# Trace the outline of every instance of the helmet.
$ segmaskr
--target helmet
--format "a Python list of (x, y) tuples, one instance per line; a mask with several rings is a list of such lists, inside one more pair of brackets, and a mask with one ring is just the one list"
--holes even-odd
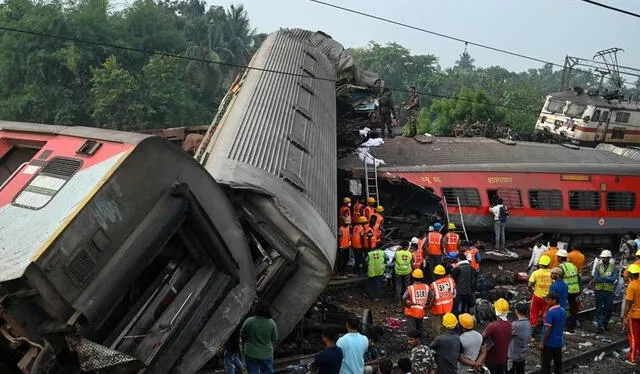
[(556, 254), (559, 257), (566, 257), (564, 258), (568, 257), (568, 255), (567, 251), (563, 249), (559, 249)]
[(454, 230), (456, 229), (456, 225), (453, 223), (449, 223), (448, 226), (448, 230)]
[(494, 307), (496, 312), (501, 314), (505, 314), (509, 312), (510, 306), (508, 301), (503, 298), (500, 298), (495, 302)]
[(457, 252), (448, 252), (447, 255), (447, 259), (451, 260), (455, 260), (459, 257), (458, 256)]
[(639, 274), (640, 272), (640, 265), (636, 264), (631, 264), (627, 269), (627, 271), (631, 274)]
[(437, 275), (444, 275), (446, 272), (444, 266), (440, 265), (437, 265), (434, 269), (433, 273)]
[(382, 213), (384, 210), (383, 206), (379, 205), (378, 205), (375, 210), (378, 213)]
[(413, 278), (420, 279), (424, 278), (424, 275), (421, 269), (416, 269), (412, 271), (411, 275)]
[(599, 257), (606, 258), (611, 258), (612, 256), (611, 251), (607, 250), (603, 250), (600, 255)]
[(433, 226), (429, 226), (428, 229), (429, 233), (430, 232), (434, 231), (434, 227)]
[(440, 230), (442, 226), (439, 222), (437, 222), (433, 224), (434, 231), (435, 230)]
[(351, 201), (352, 200), (348, 197), (344, 197), (343, 199), (343, 203), (350, 203)]
[(376, 201), (377, 200), (373, 197), (368, 197), (367, 202), (370, 203), (375, 203)]
[(551, 262), (551, 258), (547, 255), (542, 255), (539, 260), (539, 265), (548, 266)]
[(446, 328), (451, 329), (456, 327), (458, 323), (458, 321), (455, 315), (454, 314), (449, 312), (444, 315), (442, 321), (442, 325)]
[(462, 327), (466, 329), (473, 329), (475, 321), (473, 316), (472, 315), (467, 313), (464, 313), (459, 315), (459, 322)]
[(409, 242), (412, 244), (418, 244), (419, 241), (417, 237), (412, 237), (411, 241)]
[(367, 223), (368, 221), (366, 217), (364, 216), (360, 216), (358, 219), (358, 223)]

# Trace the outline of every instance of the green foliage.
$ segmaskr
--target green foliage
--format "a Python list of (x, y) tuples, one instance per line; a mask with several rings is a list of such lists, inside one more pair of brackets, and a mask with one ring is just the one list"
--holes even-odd
[(435, 100), (431, 106), (429, 116), (434, 119), (429, 129), (421, 129), (436, 135), (447, 135), (451, 134), (455, 124), (460, 123), (473, 123), (477, 121), (501, 121), (505, 114), (495, 106), (489, 105), (490, 102), (486, 92), (482, 90), (475, 91), (468, 89), (462, 89), (455, 99), (443, 99)]

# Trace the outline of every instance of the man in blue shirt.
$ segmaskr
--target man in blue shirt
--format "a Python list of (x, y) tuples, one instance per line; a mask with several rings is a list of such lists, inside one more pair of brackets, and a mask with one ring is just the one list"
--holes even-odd
[(358, 332), (359, 320), (357, 317), (350, 317), (346, 323), (347, 334), (346, 334), (339, 338), (336, 345), (343, 350), (343, 358), (340, 371), (340, 374), (363, 374), (365, 369), (364, 360), (364, 353), (367, 352), (369, 343), (367, 337)]
[(545, 298), (549, 306), (548, 310), (545, 317), (543, 335), (541, 340), (537, 347), (542, 353), (542, 357), (541, 374), (551, 374), (551, 361), (554, 361), (554, 373), (562, 373), (562, 348), (564, 344), (564, 331), (566, 319), (566, 313), (565, 309), (558, 305), (559, 295), (552, 292), (550, 292)]
[(568, 285), (564, 282), (563, 277), (564, 271), (560, 268), (555, 268), (551, 270), (551, 275), (553, 282), (550, 287), (549, 292), (559, 295), (558, 304), (565, 310), (568, 302)]
[(323, 331), (321, 335), (322, 340), (325, 346), (325, 350), (317, 355), (311, 366), (311, 372), (315, 374), (339, 374), (343, 358), (342, 349), (336, 346), (337, 333), (334, 329), (328, 328)]

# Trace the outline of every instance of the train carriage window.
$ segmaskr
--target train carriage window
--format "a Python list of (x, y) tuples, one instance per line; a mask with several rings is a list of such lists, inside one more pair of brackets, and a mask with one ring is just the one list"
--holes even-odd
[(617, 112), (615, 118), (615, 122), (618, 123), (628, 123), (630, 117), (630, 113), (628, 112)]
[(586, 106), (580, 104), (570, 103), (567, 107), (566, 114), (567, 116), (572, 117), (579, 117), (582, 115), (586, 108)]
[(561, 210), (563, 206), (562, 197), (562, 192), (559, 190), (530, 190), (528, 194), (529, 194), (529, 204), (532, 209), (545, 210)]
[(636, 196), (634, 192), (608, 192), (606, 196), (607, 200), (607, 210), (612, 211), (634, 211), (636, 204)]
[(565, 102), (563, 101), (549, 99), (547, 106), (547, 111), (553, 113), (560, 113), (564, 110)]
[(481, 207), (481, 202), (479, 192), (476, 188), (442, 188), (442, 194), (444, 197), (447, 205), (451, 205), (453, 206), (458, 204), (457, 200), (458, 198), (460, 202), (460, 206), (473, 207)]
[(514, 189), (496, 189), (494, 190), (487, 190), (489, 201), (493, 204), (496, 200), (497, 197), (502, 198), (505, 205), (510, 208), (522, 208), (522, 202), (520, 190)]
[(600, 112), (601, 114), (600, 110), (595, 110), (591, 118), (592, 121), (599, 121), (600, 117)]
[(571, 210), (599, 210), (601, 205), (600, 200), (600, 191), (569, 191), (569, 202)]
[(601, 118), (601, 122), (606, 122), (609, 118), (609, 112), (607, 111), (603, 111), (602, 114)]
[(625, 131), (626, 129), (623, 127), (616, 127), (612, 130), (611, 137), (612, 140), (617, 139), (624, 139)]

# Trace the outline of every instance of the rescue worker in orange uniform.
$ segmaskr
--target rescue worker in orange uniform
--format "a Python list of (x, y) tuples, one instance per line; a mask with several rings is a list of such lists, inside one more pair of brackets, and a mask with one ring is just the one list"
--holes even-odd
[(343, 197), (343, 204), (340, 206), (339, 211), (339, 215), (340, 223), (341, 225), (344, 221), (347, 225), (350, 225), (352, 216), (351, 209), (351, 200), (349, 197), (345, 197), (344, 199)]
[(384, 218), (381, 214), (384, 212), (384, 208), (380, 205), (376, 207), (374, 214), (370, 217), (370, 224), (373, 228), (376, 238), (376, 242), (379, 243), (382, 241), (382, 238)]
[(358, 220), (356, 226), (354, 224), (351, 239), (351, 243), (354, 254), (354, 258), (355, 262), (354, 266), (357, 273), (362, 266), (364, 258), (365, 250), (365, 237), (364, 239), (365, 231), (364, 226), (367, 222), (367, 220), (364, 216), (360, 216)]
[(433, 231), (433, 229), (430, 225), (428, 231), (421, 231), (419, 236), (418, 239), (418, 248), (421, 252), (422, 250), (423, 256), (429, 255), (426, 249), (427, 248), (428, 238), (427, 239), (428, 232)]
[[(638, 249), (635, 253), (635, 261), (632, 263), (639, 265), (640, 265), (640, 249)], [(629, 274), (628, 270), (625, 270), (623, 274), (625, 281), (628, 281), (629, 279)]]
[(427, 245), (428, 257), (429, 271), (433, 274), (435, 267), (443, 262), (442, 241), (443, 235), (435, 228), (440, 225), (437, 222), (427, 236)]
[(372, 215), (374, 214), (375, 210), (376, 203), (376, 199), (372, 197), (367, 198), (367, 205), (364, 209), (363, 211), (363, 215), (369, 220)]
[(340, 274), (344, 272), (346, 267), (347, 262), (349, 257), (349, 253), (351, 248), (351, 232), (349, 227), (344, 220), (338, 230), (338, 251), (335, 268), (336, 273)]
[[(415, 269), (423, 269), (425, 264), (423, 253), (418, 247), (419, 243), (419, 239), (415, 237), (414, 236), (411, 240), (410, 245), (410, 250), (412, 253), (413, 259), (412, 268)], [(423, 277), (424, 279), (424, 274)]]
[(359, 220), (359, 217), (363, 215), (364, 204), (362, 199), (360, 199), (353, 205), (352, 214), (352, 222), (353, 224), (357, 224)]
[(626, 271), (628, 274), (630, 281), (626, 291), (622, 322), (623, 328), (628, 328), (628, 339), (630, 347), (626, 363), (631, 366), (636, 366), (640, 352), (640, 282), (639, 278), (640, 274), (640, 265), (634, 263), (629, 266)]
[(408, 286), (402, 297), (406, 304), (404, 309), (404, 313), (408, 318), (408, 330), (414, 329), (422, 333), (422, 321), (426, 314), (425, 309), (428, 301), (429, 293), (429, 285), (422, 283), (424, 276), (423, 271), (419, 269), (414, 269), (411, 274), (412, 281), (412, 285)]
[(441, 265), (436, 265), (433, 272), (436, 278), (430, 285), (427, 308), (430, 309), (431, 319), (431, 327), (437, 336), (442, 333), (442, 319), (445, 314), (452, 312), (454, 299), (456, 295), (456, 290), (455, 281), (450, 277), (446, 275), (445, 268)]
[(460, 236), (455, 231), (456, 227), (454, 223), (448, 223), (448, 232), (444, 236), (444, 243), (445, 253), (455, 253), (456, 257), (458, 256), (459, 247), (460, 243)]
[(582, 273), (582, 269), (585, 262), (585, 256), (581, 252), (576, 246), (572, 246), (572, 250), (568, 253), (568, 257), (567, 258), (569, 262), (573, 263), (576, 267), (578, 271), (579, 275), (580, 274)]
[(479, 276), (480, 270), (481, 256), (480, 252), (475, 246), (471, 246), (464, 251), (464, 254), (467, 260), (476, 274), (476, 277)]
[(557, 246), (553, 247), (549, 247), (549, 248), (546, 252), (542, 253), (550, 258), (551, 262), (548, 266), (549, 270), (555, 268), (559, 266), (559, 262), (557, 258), (557, 254), (558, 248)]

